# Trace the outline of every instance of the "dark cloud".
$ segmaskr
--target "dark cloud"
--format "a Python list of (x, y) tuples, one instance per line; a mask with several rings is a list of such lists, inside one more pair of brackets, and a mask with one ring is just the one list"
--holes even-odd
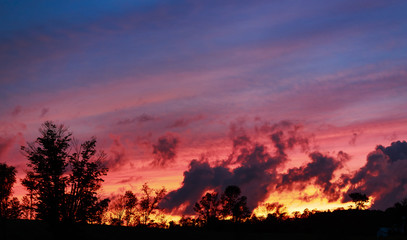
[(315, 193), (311, 195), (302, 193), (300, 193), (298, 199), (305, 202), (309, 202), (315, 199), (320, 198), (320, 196), (316, 191)]
[(263, 133), (268, 134), (275, 148), (276, 154), (283, 157), (287, 157), (286, 151), (294, 148), (294, 146), (300, 146), (304, 152), (309, 149), (309, 137), (304, 135), (301, 131), (303, 125), (295, 124), (289, 121), (282, 121), (272, 125), (268, 123), (263, 124), (263, 125), (255, 129), (259, 132)]
[(233, 144), (233, 150), (235, 150), (239, 148), (239, 147), (243, 147), (246, 146), (251, 143), (251, 139), (250, 138), (247, 134), (244, 128), (244, 127), (239, 124), (235, 123), (231, 123), (229, 127), (229, 138), (232, 140)]
[(169, 128), (173, 128), (184, 127), (188, 125), (189, 124), (188, 120), (181, 118), (182, 119), (178, 119), (168, 126)]
[(264, 145), (254, 145), (253, 147), (244, 151), (237, 157), (242, 165), (234, 169), (219, 165), (215, 166), (211, 166), (206, 160), (192, 160), (189, 166), (189, 170), (185, 172), (182, 187), (177, 190), (170, 192), (167, 197), (167, 201), (163, 205), (164, 208), (173, 210), (182, 205), (187, 205), (184, 214), (193, 214), (193, 204), (199, 200), (204, 192), (211, 189), (215, 189), (220, 192), (230, 185), (236, 185), (240, 187), (244, 195), (248, 196), (248, 207), (255, 208), (259, 202), (264, 201), (268, 195), (268, 189), (270, 185), (276, 181), (276, 173), (275, 168), (281, 164), (281, 159), (270, 156)]
[(16, 138), (15, 137), (9, 138), (5, 138), (0, 136), (0, 157), (1, 157), (8, 152), (11, 147), (12, 147), (14, 143)]
[(177, 208), (182, 205), (187, 205), (185, 210), (183, 213), (189, 214), (193, 214), (193, 204), (199, 200), (204, 192), (210, 189), (217, 188), (220, 186), (224, 185), (224, 181), (230, 177), (231, 173), (227, 168), (219, 166), (215, 167), (211, 167), (209, 163), (201, 159), (202, 160), (192, 160), (189, 164), (189, 169), (184, 172), (184, 179), (182, 185), (182, 187), (169, 193), (167, 196), (166, 201), (161, 205), (166, 209), (173, 210)]
[[(304, 144), (305, 140), (297, 141), (294, 125), (284, 125), (284, 131), (278, 125), (271, 129), (266, 130), (268, 134), (273, 134), (278, 131), (283, 131), (280, 141), (279, 154), (271, 155), (266, 145), (254, 142), (246, 134), (243, 127), (233, 123), (230, 127), (230, 135), (233, 145), (232, 152), (226, 160), (216, 162), (212, 167), (208, 161), (203, 159), (191, 161), (189, 167), (188, 171), (184, 172), (184, 179), (181, 187), (169, 193), (166, 201), (161, 206), (170, 210), (178, 210), (179, 206), (187, 207), (180, 213), (187, 214), (193, 214), (193, 204), (199, 200), (204, 192), (210, 190), (214, 190), (221, 191), (229, 185), (236, 185), (240, 187), (243, 195), (248, 196), (248, 206), (253, 209), (268, 197), (269, 193), (279, 181), (279, 175), (276, 169), (288, 160), (285, 156), (281, 156), (281, 152), (285, 153), (286, 148), (292, 148), (296, 145), (300, 145)], [(232, 165), (237, 167), (231, 168)]]
[(288, 170), (287, 173), (282, 175), (281, 182), (277, 187), (278, 190), (293, 190), (291, 189), (303, 190), (311, 183), (315, 186), (319, 187), (324, 195), (330, 201), (335, 201), (339, 199), (341, 194), (339, 187), (334, 181), (334, 172), (339, 169), (343, 168), (343, 162), (348, 160), (349, 156), (342, 152), (339, 153), (337, 158), (325, 155), (319, 152), (314, 152), (309, 154), (311, 161), (305, 165), (300, 167), (295, 167)]
[(176, 150), (179, 143), (179, 139), (176, 137), (171, 135), (167, 135), (159, 138), (157, 143), (152, 145), (153, 149), (154, 160), (151, 163), (152, 166), (166, 167), (169, 164), (173, 163), (175, 159), (176, 155)]
[(114, 169), (118, 168), (128, 161), (126, 154), (125, 146), (122, 144), (119, 137), (113, 137), (113, 141), (112, 145), (109, 150), (109, 155), (108, 153), (107, 158), (104, 162), (104, 166), (110, 169)]
[(241, 151), (246, 151), (243, 149), (247, 149), (252, 143), (252, 142), (249, 136), (247, 135), (245, 130), (241, 124), (233, 123), (229, 125), (229, 137), (233, 144), (232, 147), (232, 151), (229, 155), (227, 159), (220, 161), (219, 161), (218, 165), (221, 165), (226, 167), (232, 164), (236, 163), (237, 159), (235, 158), (237, 154)]
[(375, 198), (372, 208), (379, 209), (384, 209), (391, 206), (396, 202), (401, 200), (407, 196), (407, 143), (404, 141), (397, 141), (386, 147), (378, 145), (375, 150), (368, 154), (366, 164), (362, 167), (353, 175), (349, 176), (345, 179), (351, 186), (348, 192), (344, 196), (343, 201), (350, 201), (348, 194), (356, 191), (364, 193)]
[(261, 202), (267, 198), (269, 190), (277, 181), (277, 173), (276, 168), (286, 161), (286, 159), (276, 156), (271, 156), (264, 145), (256, 144), (248, 149), (243, 150), (240, 155), (237, 156), (237, 162), (242, 165), (232, 170), (232, 176), (227, 185), (235, 185), (240, 186), (244, 195), (248, 196), (248, 205), (250, 208), (254, 208)]
[(349, 141), (350, 146), (351, 145), (355, 145), (357, 137), (358, 137), (358, 133), (354, 132), (356, 133), (353, 133), (351, 139)]
[(379, 149), (385, 154), (389, 157), (389, 161), (391, 162), (395, 162), (401, 160), (406, 160), (407, 158), (407, 142), (403, 141), (398, 141), (396, 142), (392, 142), (390, 146), (386, 147), (385, 147), (381, 145), (377, 146), (377, 149)]
[(22, 112), (22, 106), (19, 105), (15, 107), (11, 113), (12, 116), (14, 117), (18, 115)]
[(138, 116), (133, 118), (129, 118), (123, 119), (117, 122), (117, 125), (125, 125), (135, 123), (144, 123), (150, 121), (156, 120), (157, 119), (153, 116), (149, 115), (145, 113), (142, 114)]
[[(298, 198), (303, 201), (311, 201), (317, 198), (325, 198), (329, 201), (339, 201), (346, 202), (350, 201), (347, 194), (354, 191), (359, 191), (375, 198), (373, 208), (384, 209), (407, 196), (407, 142), (393, 142), (389, 147), (377, 146), (375, 151), (369, 153), (366, 164), (356, 172), (343, 172), (345, 163), (350, 160), (350, 156), (341, 151), (336, 155), (327, 154), (316, 151), (309, 153), (309, 138), (303, 132), (301, 126), (288, 121), (283, 121), (276, 124), (265, 124), (255, 127), (255, 133), (269, 138), (268, 143), (262, 144), (252, 139), (265, 139), (248, 135), (242, 123), (231, 124), (229, 135), (232, 145), (231, 152), (226, 159), (214, 161), (210, 163), (208, 159), (192, 160), (189, 165), (189, 169), (184, 172), (184, 179), (180, 188), (169, 193), (166, 201), (162, 203), (162, 207), (179, 214), (193, 214), (193, 204), (198, 201), (206, 191), (213, 190), (220, 192), (230, 185), (237, 185), (248, 198), (248, 207), (255, 208), (271, 194), (286, 191), (300, 191)], [(309, 160), (300, 166), (291, 168), (284, 173), (276, 171), (288, 161), (287, 152), (297, 147), (307, 153)], [(316, 188), (315, 193), (301, 193), (308, 185)]]
[(124, 179), (121, 180), (116, 182), (116, 184), (123, 184), (130, 183), (132, 182), (141, 180), (144, 177), (140, 176), (136, 176), (138, 177), (132, 176), (131, 177)]
[[(265, 135), (269, 137), (274, 148), (275, 155), (281, 158), (287, 158), (286, 152), (293, 149), (295, 146), (299, 146), (303, 151), (307, 151), (309, 148), (309, 141), (308, 136), (302, 133), (302, 126), (293, 123), (289, 121), (282, 121), (275, 124), (265, 123), (260, 126), (255, 126), (255, 130), (256, 134)], [(233, 160), (236, 155), (241, 151), (245, 149), (252, 144), (253, 144), (251, 138), (247, 134), (245, 129), (242, 125), (242, 123), (234, 123), (230, 125), (230, 129), (229, 136), (233, 143), (233, 147), (232, 152), (229, 156), (223, 163), (223, 165), (234, 164)]]
[(192, 123), (193, 122), (198, 121), (204, 118), (203, 115), (198, 115), (194, 116), (185, 118), (180, 118), (176, 120), (167, 127), (171, 128), (174, 128), (185, 127)]
[(155, 120), (156, 118), (151, 115), (149, 115), (145, 113), (142, 114), (137, 117), (136, 116), (136, 120), (140, 123), (151, 121)]
[(357, 140), (360, 136), (362, 133), (362, 131), (354, 131), (352, 134), (352, 136), (350, 140), (349, 139), (349, 144), (351, 145), (355, 145)]
[(43, 108), (41, 111), (40, 118), (44, 117), (49, 111), (49, 108)]

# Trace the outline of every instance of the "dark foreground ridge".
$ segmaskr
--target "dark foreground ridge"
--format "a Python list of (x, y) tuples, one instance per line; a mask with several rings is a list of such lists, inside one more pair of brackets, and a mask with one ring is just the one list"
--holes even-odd
[[(143, 238), (161, 239), (281, 239), (378, 239), (377, 232), (381, 227), (386, 227), (395, 229), (401, 227), (389, 221), (389, 215), (382, 211), (364, 210), (340, 210), (332, 212), (320, 212), (313, 214), (307, 218), (294, 218), (283, 220), (276, 219), (271, 216), (264, 220), (260, 221), (253, 220), (240, 223), (228, 221), (213, 221), (202, 227), (192, 226), (184, 226), (172, 223), (168, 228), (162, 228), (148, 227), (144, 225), (139, 225), (135, 227), (130, 227), (106, 225), (70, 223), (71, 224), (61, 223), (54, 224), (38, 220), (3, 220), (1, 223), (1, 231), (0, 239), (8, 240), (15, 239), (41, 239), (45, 240), (52, 239), (145, 239)], [(400, 233), (399, 232), (382, 239), (407, 239), (406, 235)]]

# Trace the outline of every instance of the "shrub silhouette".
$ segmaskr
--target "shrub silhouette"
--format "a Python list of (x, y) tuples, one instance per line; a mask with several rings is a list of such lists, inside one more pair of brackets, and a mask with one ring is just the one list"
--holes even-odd
[(356, 208), (356, 209), (361, 210), (361, 209), (365, 209), (365, 205), (369, 200), (369, 198), (364, 194), (357, 192), (353, 192), (355, 193), (350, 193), (349, 196), (355, 204)]

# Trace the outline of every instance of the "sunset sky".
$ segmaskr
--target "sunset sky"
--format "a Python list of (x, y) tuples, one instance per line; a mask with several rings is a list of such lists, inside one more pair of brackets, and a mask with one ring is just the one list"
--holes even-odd
[[(191, 205), (206, 191), (220, 191), (230, 184), (240, 185), (252, 209), (264, 202), (279, 202), (286, 205), (288, 211), (348, 206), (347, 192), (358, 190), (372, 197), (373, 208), (383, 209), (407, 196), (407, 134), (407, 1), (321, 1), (155, 1), (151, 0), (137, 1), (0, 1), (0, 161), (17, 167), (19, 179), (24, 177), (27, 161), (18, 149), (37, 138), (40, 125), (47, 120), (67, 125), (78, 140), (83, 142), (95, 135), (98, 148), (109, 154), (104, 164), (110, 168), (101, 193), (107, 196), (129, 190), (138, 191), (145, 181), (154, 187), (166, 186), (170, 196), (162, 206), (174, 214), (191, 213)], [(26, 193), (18, 181), (13, 191), (20, 198)]]

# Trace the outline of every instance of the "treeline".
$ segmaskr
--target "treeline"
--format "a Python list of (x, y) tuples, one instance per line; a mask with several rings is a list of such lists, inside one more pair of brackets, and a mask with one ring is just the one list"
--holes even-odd
[(104, 217), (104, 223), (119, 226), (136, 226), (141, 225), (153, 227), (166, 227), (166, 221), (163, 212), (159, 209), (159, 204), (164, 198), (166, 194), (166, 190), (164, 187), (160, 189), (156, 189), (150, 188), (146, 183), (141, 188), (140, 199), (137, 198), (135, 193), (131, 191), (126, 191), (123, 195), (119, 195), (114, 198), (109, 205), (109, 210)]
[(107, 154), (96, 150), (96, 138), (78, 144), (66, 127), (46, 121), (40, 128), (40, 136), (33, 142), (21, 148), (28, 161), (28, 170), (22, 184), (27, 190), (27, 195), (23, 197), (21, 202), (16, 198), (12, 196), (12, 189), (16, 179), (16, 171), (15, 167), (0, 163), (0, 219), (33, 219), (54, 222), (105, 224), (127, 226), (145, 226), (178, 229), (193, 229), (200, 228), (225, 229), (238, 227), (242, 230), (285, 232), (296, 231), (302, 232), (325, 231), (348, 231), (354, 233), (375, 232), (380, 227), (387, 227), (390, 231), (402, 233), (405, 229), (405, 223), (407, 215), (407, 199), (384, 211), (363, 210), (369, 199), (365, 194), (357, 193), (349, 194), (355, 205), (354, 209), (340, 209), (325, 212), (304, 210), (302, 213), (296, 212), (290, 217), (282, 205), (277, 203), (269, 203), (264, 205), (266, 216), (256, 216), (247, 205), (247, 196), (241, 196), (240, 187), (231, 185), (227, 187), (222, 193), (208, 192), (194, 205), (195, 217), (183, 216), (178, 223), (166, 221), (164, 211), (158, 206), (166, 195), (166, 188), (154, 189), (145, 184), (141, 187), (141, 192), (137, 195), (131, 191), (109, 198), (101, 198), (98, 192), (108, 171), (103, 164)]
[(221, 196), (216, 192), (206, 193), (198, 203), (196, 203), (194, 209), (196, 213), (196, 217), (183, 216), (178, 223), (170, 222), (170, 228), (175, 229), (203, 229), (219, 231), (280, 233), (285, 234), (299, 233), (310, 234), (336, 234), (341, 236), (346, 235), (375, 235), (378, 231), (385, 235), (405, 235), (407, 232), (407, 198), (384, 211), (378, 210), (369, 210), (365, 208), (369, 198), (364, 194), (355, 192), (349, 195), (355, 205), (348, 209), (340, 208), (333, 210), (322, 211), (305, 209), (303, 212), (293, 212), (290, 216), (286, 211), (284, 205), (277, 203), (265, 203), (262, 207), (267, 214), (259, 216), (255, 215), (247, 208), (246, 203), (247, 198), (244, 196), (240, 196), (240, 189), (236, 186), (229, 186)]
[(348, 209), (340, 208), (333, 210), (322, 211), (305, 209), (302, 213), (297, 212), (290, 216), (288, 213), (281, 209), (283, 205), (276, 204), (272, 204), (274, 208), (273, 212), (266, 215), (258, 216), (254, 214), (241, 221), (234, 221), (230, 218), (223, 218), (222, 216), (212, 217), (210, 221), (206, 221), (199, 217), (189, 217), (185, 216), (177, 223), (170, 223), (170, 228), (175, 229), (204, 229), (218, 231), (244, 232), (293, 234), (294, 233), (325, 235), (335, 234), (341, 236), (348, 235), (376, 235), (379, 230), (383, 231), (388, 235), (406, 235), (407, 198), (384, 211), (352, 208)]

